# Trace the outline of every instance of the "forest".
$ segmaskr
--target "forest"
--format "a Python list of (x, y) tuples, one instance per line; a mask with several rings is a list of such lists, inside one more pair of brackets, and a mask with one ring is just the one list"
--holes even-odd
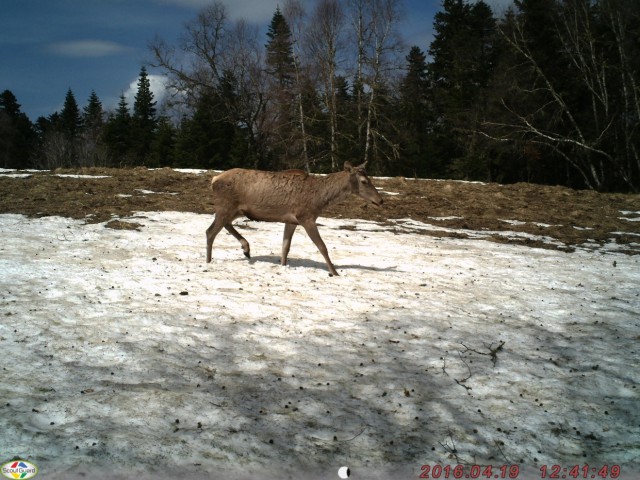
[[(160, 36), (149, 40), (149, 63), (141, 66), (134, 104), (129, 106), (123, 94), (116, 109), (107, 112), (94, 90), (81, 109), (72, 91), (68, 89), (62, 110), (32, 122), (21, 110), (19, 101), (9, 89), (0, 93), (0, 167), (53, 169), (63, 167), (108, 166), (184, 167), (214, 169), (241, 167), (275, 170), (296, 168), (314, 172), (339, 171), (344, 161), (367, 162), (369, 173), (377, 175), (474, 180), (505, 183), (526, 182), (608, 192), (640, 192), (640, 3), (635, 0), (515, 0), (509, 10), (495, 13), (485, 1), (443, 0), (433, 22), (434, 39), (429, 46), (407, 45), (402, 36), (404, 8), (401, 0), (317, 0), (307, 10), (299, 0), (285, 0), (273, 15), (264, 41), (258, 27), (243, 20), (231, 20), (223, 3), (214, 2), (185, 25), (179, 41), (172, 45)], [(150, 88), (148, 68), (166, 77), (167, 99), (159, 106)]]

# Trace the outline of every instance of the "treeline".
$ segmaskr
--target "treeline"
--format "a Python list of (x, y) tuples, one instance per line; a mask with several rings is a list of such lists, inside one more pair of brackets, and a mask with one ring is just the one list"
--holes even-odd
[(81, 112), (70, 90), (62, 110), (31, 124), (9, 90), (0, 97), (0, 165), (14, 168), (95, 165), (140, 165), (227, 169), (234, 166), (268, 169), (300, 168), (318, 172), (336, 171), (346, 161), (367, 161), (372, 174), (510, 182), (522, 181), (610, 191), (640, 192), (640, 2), (633, 0), (514, 0), (513, 7), (497, 16), (484, 1), (444, 0), (434, 20), (434, 40), (425, 52), (419, 46), (405, 47), (401, 37), (402, 6), (400, 0), (317, 0), (309, 12), (296, 0), (285, 0), (273, 16), (263, 45), (257, 28), (242, 21), (230, 22), (224, 4), (215, 3), (201, 11), (186, 27), (177, 46), (157, 38), (149, 45), (153, 59), (149, 64), (167, 77), (167, 114), (159, 116), (145, 68), (141, 68), (137, 94), (131, 107), (122, 96), (117, 110), (105, 113), (95, 92)]
[(20, 106), (12, 91), (6, 90), (0, 94), (0, 165), (5, 168), (39, 168), (50, 169), (70, 167), (161, 165), (173, 153), (163, 151), (162, 126), (168, 119), (157, 116), (156, 107), (146, 69), (142, 66), (138, 83), (138, 87), (132, 110), (122, 94), (116, 111), (106, 112), (97, 94), (92, 91), (85, 107), (81, 110), (71, 89), (67, 91), (62, 110), (47, 117), (39, 117), (35, 123), (31, 123), (27, 116), (20, 111)]

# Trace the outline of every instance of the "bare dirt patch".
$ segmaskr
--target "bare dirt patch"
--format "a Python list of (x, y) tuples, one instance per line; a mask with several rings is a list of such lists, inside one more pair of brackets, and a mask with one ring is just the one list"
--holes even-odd
[[(325, 211), (324, 216), (339, 218), (357, 218), (384, 223), (394, 219), (412, 219), (439, 227), (424, 234), (439, 236), (471, 236), (472, 232), (482, 231), (488, 233), (488, 238), (499, 242), (520, 243), (532, 246), (570, 250), (575, 246), (587, 244), (597, 246), (610, 242), (618, 243), (618, 250), (638, 254), (640, 239), (640, 195), (624, 194), (605, 194), (589, 191), (521, 183), (510, 185), (407, 179), (399, 177), (373, 180), (377, 187), (383, 191), (384, 207), (378, 209), (355, 197)], [(50, 172), (36, 172), (27, 177), (0, 176), (0, 213), (18, 213), (30, 216), (61, 216), (86, 220), (89, 224), (125, 218), (138, 211), (185, 211), (199, 213), (212, 213), (212, 208), (208, 185), (214, 173), (186, 173), (169, 169), (149, 170), (144, 168), (124, 169), (91, 168)], [(106, 224), (111, 228), (137, 228), (137, 225), (125, 225), (120, 221)], [(526, 233), (535, 237), (505, 237), (504, 232)], [(560, 243), (550, 244), (542, 241), (537, 237), (551, 237)]]

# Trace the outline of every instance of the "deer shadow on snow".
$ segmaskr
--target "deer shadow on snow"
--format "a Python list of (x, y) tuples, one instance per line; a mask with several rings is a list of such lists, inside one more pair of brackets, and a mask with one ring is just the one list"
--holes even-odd
[[(308, 259), (303, 259), (289, 258), (287, 266), (291, 268), (302, 267), (306, 268), (321, 269), (325, 269), (325, 263)], [(381, 272), (389, 272), (396, 271), (398, 267), (396, 266), (391, 266), (382, 268), (358, 264), (346, 264), (342, 265), (336, 265), (336, 269), (351, 269)], [(258, 262), (270, 263), (276, 265), (281, 265), (281, 257), (276, 255), (260, 255), (258, 256), (253, 256), (249, 259), (249, 263), (253, 265)]]

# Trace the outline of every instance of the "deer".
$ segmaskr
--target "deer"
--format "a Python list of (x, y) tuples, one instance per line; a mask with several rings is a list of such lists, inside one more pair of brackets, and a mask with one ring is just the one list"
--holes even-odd
[(352, 166), (349, 162), (345, 162), (343, 171), (322, 176), (309, 174), (301, 170), (288, 170), (276, 172), (235, 168), (214, 176), (210, 185), (212, 192), (215, 218), (206, 231), (207, 246), (206, 255), (206, 262), (211, 263), (213, 242), (223, 227), (240, 242), (244, 255), (251, 259), (249, 242), (231, 225), (234, 220), (242, 216), (255, 221), (276, 222), (285, 223), (280, 264), (286, 266), (292, 238), (297, 226), (301, 225), (323, 256), (329, 271), (329, 276), (339, 276), (330, 259), (327, 248), (319, 233), (316, 221), (324, 209), (345, 199), (351, 194), (357, 195), (379, 208), (383, 205), (383, 200), (365, 172), (366, 162), (356, 167)]

